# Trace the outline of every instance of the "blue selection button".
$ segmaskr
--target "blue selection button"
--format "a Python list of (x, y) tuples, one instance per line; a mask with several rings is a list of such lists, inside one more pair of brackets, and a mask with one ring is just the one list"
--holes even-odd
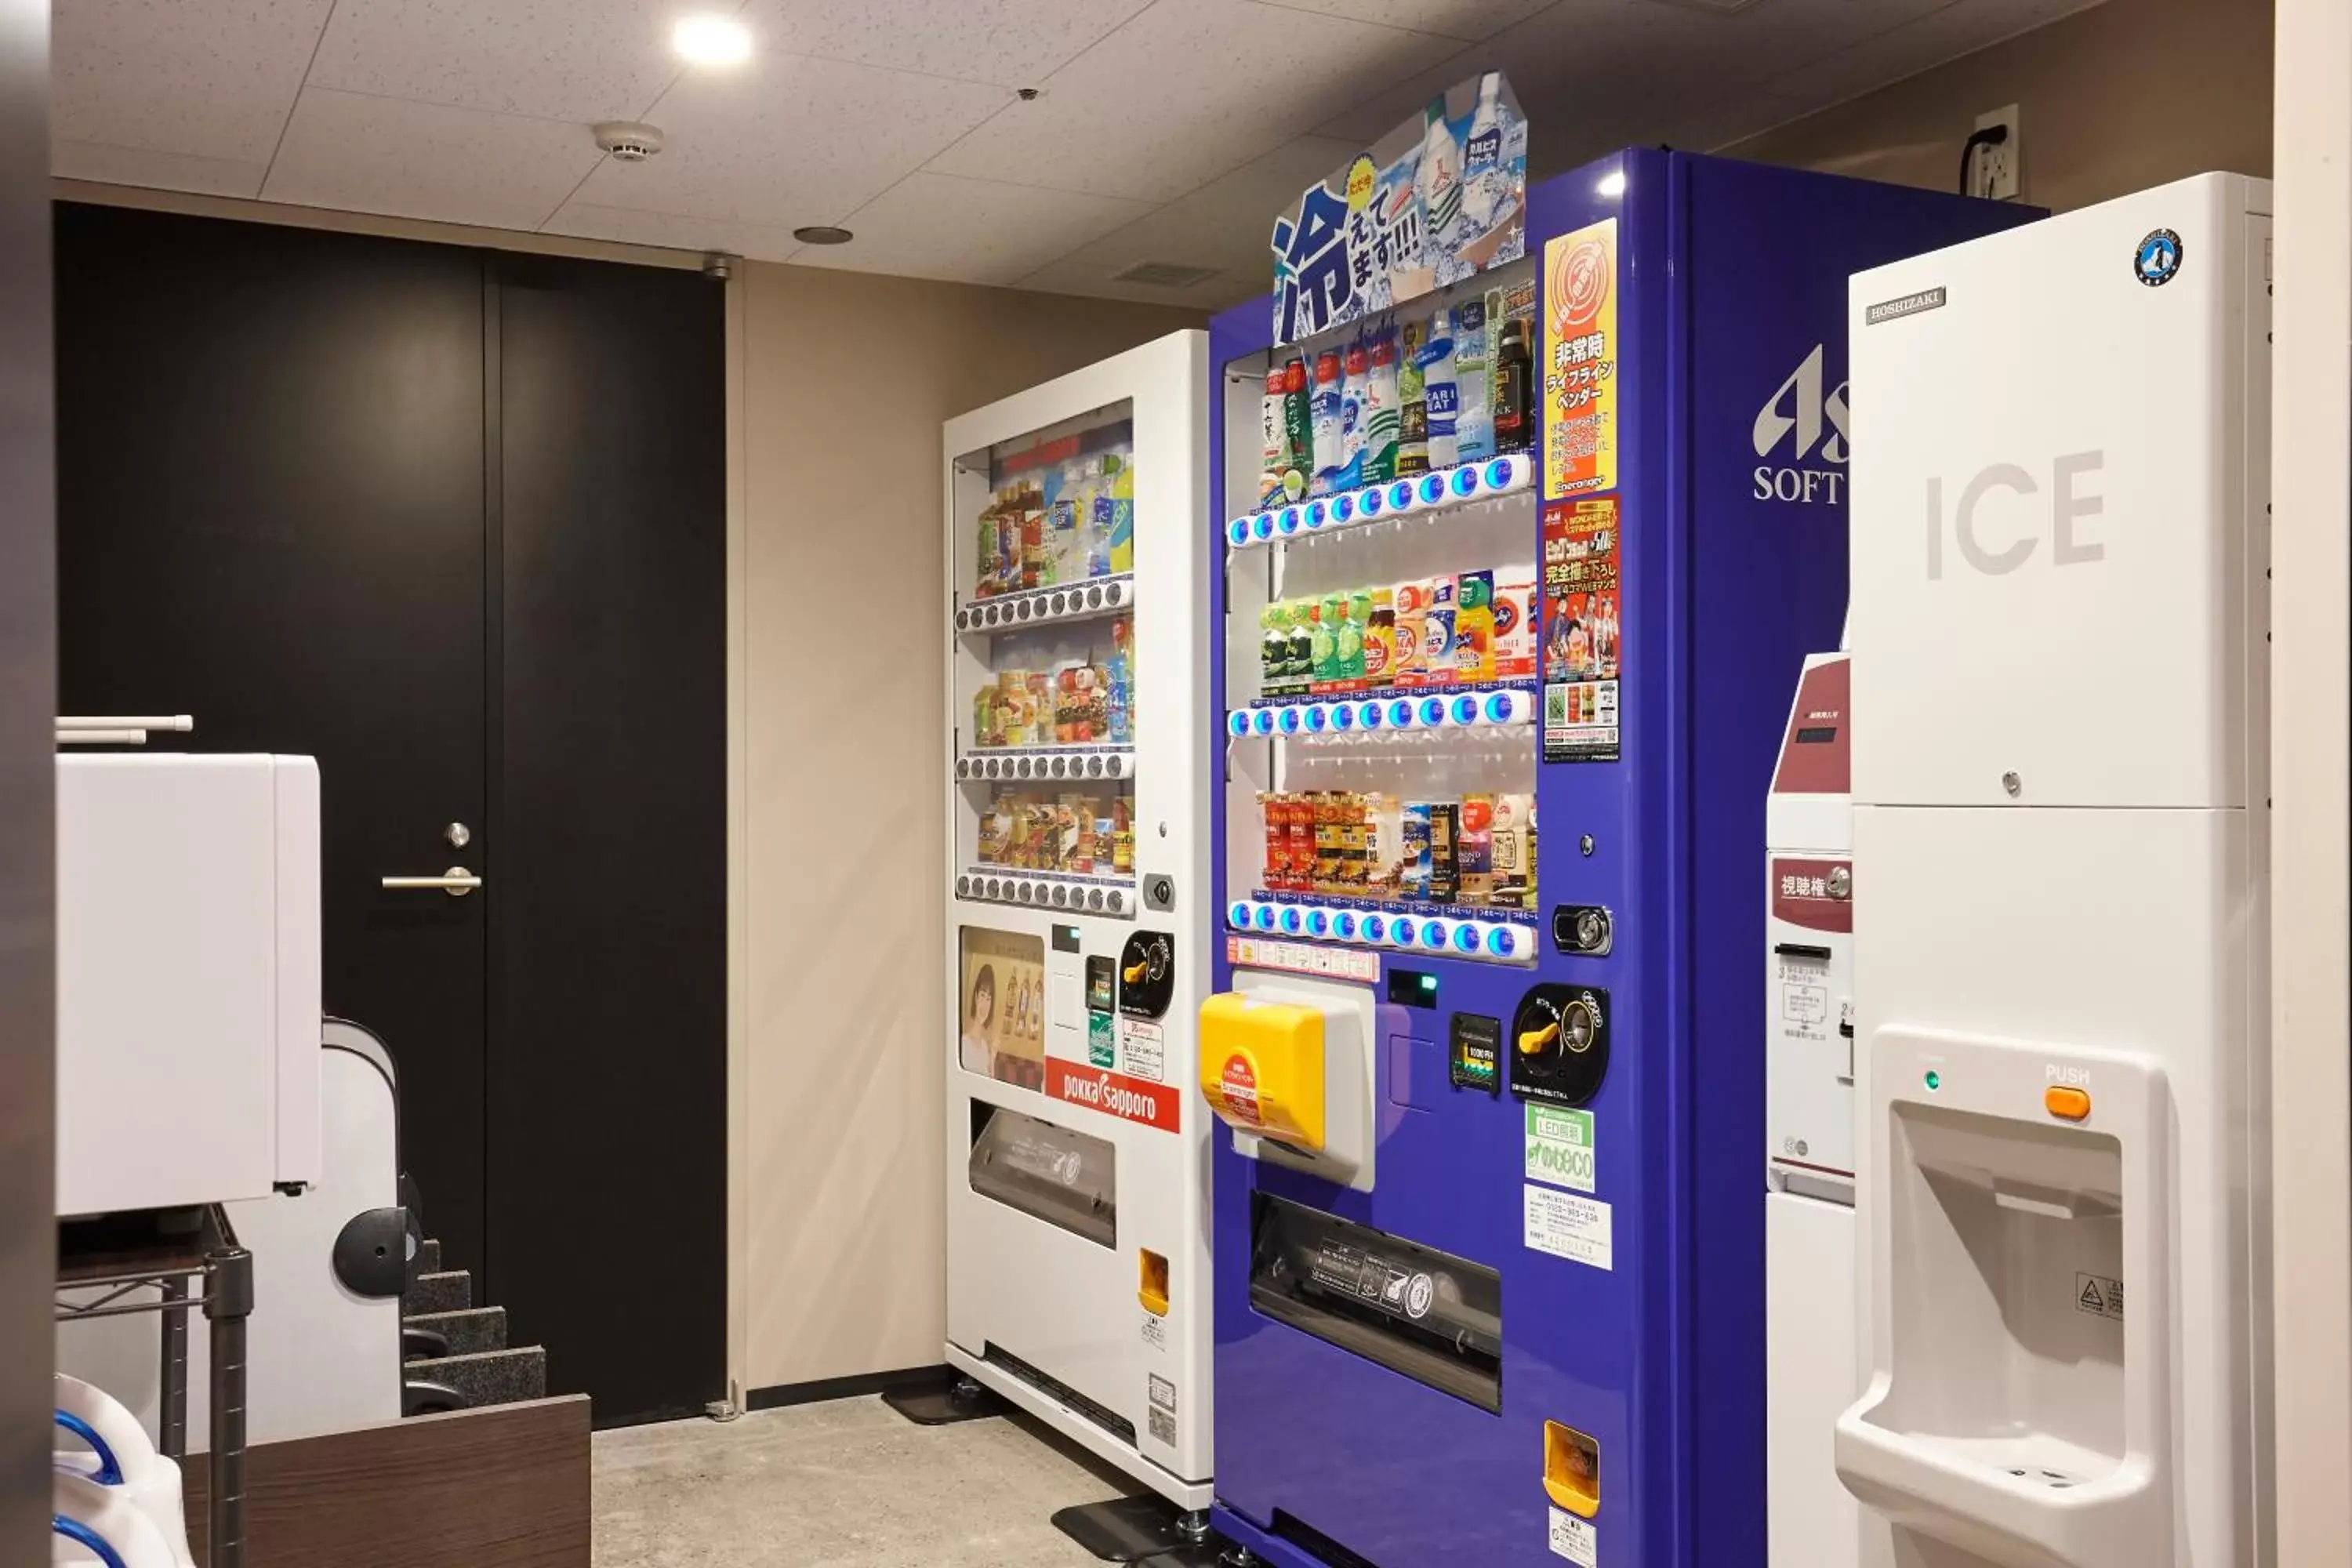
[(1445, 500), (1447, 488), (1445, 476), (1442, 473), (1431, 473), (1419, 481), (1419, 498), (1423, 504), (1433, 506), (1441, 504)]
[(1254, 911), (1253, 921), (1258, 931), (1270, 932), (1276, 929), (1277, 920), (1277, 910), (1274, 905), (1261, 905)]

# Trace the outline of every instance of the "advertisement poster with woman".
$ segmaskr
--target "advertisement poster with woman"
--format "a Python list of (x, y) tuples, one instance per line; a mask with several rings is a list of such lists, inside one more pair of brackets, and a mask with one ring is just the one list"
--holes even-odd
[(964, 1070), (1034, 1089), (1042, 1089), (1044, 1082), (1045, 993), (1045, 952), (1043, 940), (1035, 935), (967, 926), (961, 932), (958, 1060)]

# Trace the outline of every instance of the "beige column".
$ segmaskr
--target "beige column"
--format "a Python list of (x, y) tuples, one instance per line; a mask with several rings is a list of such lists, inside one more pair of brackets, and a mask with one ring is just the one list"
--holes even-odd
[(2273, 1257), (2277, 1303), (2275, 1335), (2277, 1565), (2292, 1568), (2352, 1563), (2352, 1048), (2347, 1048), (2352, 921), (2347, 921), (2347, 710), (2352, 710), (2348, 475), (2352, 477), (2352, 9), (2341, 0), (2278, 0), (2276, 7), (2274, 353), (2272, 620)]

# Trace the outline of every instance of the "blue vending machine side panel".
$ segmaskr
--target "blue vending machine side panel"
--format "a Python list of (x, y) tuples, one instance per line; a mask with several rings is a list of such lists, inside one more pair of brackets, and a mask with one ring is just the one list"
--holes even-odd
[(2034, 219), (2039, 210), (1715, 158), (1678, 158), (1683, 173), (1682, 321), (1687, 337), (1676, 462), (1687, 487), (1687, 774), (1689, 1020), (1677, 1074), (1692, 1089), (1677, 1119), (1689, 1194), (1687, 1277), (1694, 1385), (1699, 1393), (1687, 1446), (1698, 1490), (1688, 1562), (1699, 1568), (1761, 1568), (1764, 1534), (1764, 1253), (1759, 1134), (1764, 1124), (1766, 1022), (1758, 975), (1766, 928), (1758, 876), (1770, 773), (1804, 655), (1839, 646), (1847, 600), (1847, 277), (1853, 272)]

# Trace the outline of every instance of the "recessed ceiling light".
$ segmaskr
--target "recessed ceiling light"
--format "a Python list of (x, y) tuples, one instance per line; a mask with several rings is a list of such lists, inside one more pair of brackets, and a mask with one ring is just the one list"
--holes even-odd
[(1612, 198), (1624, 195), (1628, 183), (1626, 174), (1621, 169), (1604, 175), (1596, 184), (1596, 194), (1605, 198)]
[(674, 51), (688, 63), (707, 67), (726, 67), (742, 64), (751, 57), (752, 38), (749, 28), (732, 16), (703, 14), (682, 17), (675, 26), (671, 39)]
[(808, 226), (793, 230), (795, 239), (809, 245), (829, 246), (845, 244), (854, 238), (853, 232), (844, 227), (830, 226)]

